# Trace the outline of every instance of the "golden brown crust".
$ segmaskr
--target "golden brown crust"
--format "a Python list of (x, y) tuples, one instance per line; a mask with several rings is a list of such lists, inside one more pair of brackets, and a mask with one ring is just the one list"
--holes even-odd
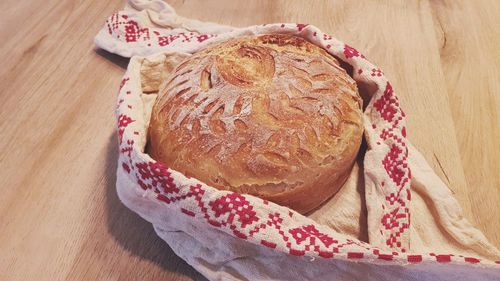
[(149, 146), (152, 157), (189, 176), (194, 177), (214, 187), (258, 196), (305, 213), (316, 207), (338, 191), (348, 176), (361, 143), (362, 129), (361, 101), (355, 83), (338, 64), (337, 60), (318, 47), (300, 38), (287, 35), (262, 35), (235, 39), (212, 46), (195, 54), (177, 66), (160, 91), (153, 109), (149, 131)]

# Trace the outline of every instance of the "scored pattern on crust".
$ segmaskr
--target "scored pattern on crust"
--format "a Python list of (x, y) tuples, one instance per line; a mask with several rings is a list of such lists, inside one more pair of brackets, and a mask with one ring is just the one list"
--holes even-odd
[[(395, 251), (382, 250), (367, 243), (354, 239), (350, 239), (291, 210), (252, 196), (218, 190), (186, 177), (160, 163), (153, 160), (143, 152), (138, 143), (142, 143), (145, 138), (145, 128), (138, 125), (142, 111), (131, 107), (135, 103), (140, 103), (140, 90), (128, 80), (137, 73), (127, 72), (121, 84), (118, 106), (120, 137), (120, 168), (137, 184), (137, 188), (145, 191), (143, 195), (163, 203), (172, 210), (209, 224), (241, 239), (295, 255), (386, 263), (413, 263), (430, 262), (464, 264), (486, 264), (491, 265), (492, 261), (446, 253), (432, 253), (416, 254), (404, 253), (408, 246), (408, 230), (410, 223), (410, 214), (409, 203), (412, 197), (409, 188), (411, 173), (407, 163), (408, 149), (406, 145), (405, 116), (400, 107), (391, 85), (380, 71), (355, 49), (322, 32), (315, 27), (303, 24), (268, 24), (254, 28), (260, 33), (275, 32), (277, 26), (286, 33), (304, 37), (323, 47), (352, 66), (354, 79), (358, 82), (369, 83), (377, 88), (372, 91), (372, 100), (365, 111), (372, 121), (371, 127), (378, 135), (377, 139), (368, 140), (368, 146), (387, 151), (378, 162), (386, 171), (386, 177), (375, 179), (378, 191), (385, 195), (381, 207), (383, 214), (380, 224), (380, 234), (386, 238), (387, 247), (392, 247)], [(144, 47), (158, 42), (159, 36), (170, 36), (169, 32), (158, 29), (137, 26), (132, 33), (137, 34), (137, 30), (142, 30), (135, 41), (125, 41), (122, 35), (130, 32), (125, 28), (132, 23), (127, 18), (134, 14), (120, 13), (112, 16), (108, 22), (118, 23), (110, 25), (109, 33), (111, 37), (125, 44), (138, 43), (138, 39), (144, 40)], [(215, 38), (215, 34), (193, 34), (193, 38)], [(156, 34), (158, 37), (140, 37), (144, 34)], [(205, 46), (203, 40), (199, 41), (201, 49)], [(500, 260), (493, 263), (500, 264)]]
[[(185, 174), (191, 175), (214, 187), (255, 195), (280, 203), (278, 199), (267, 197), (294, 190), (294, 196), (301, 199), (291, 199), (292, 195), (282, 196), (288, 202), (300, 201), (291, 205), (302, 212), (307, 211), (329, 198), (342, 184), (347, 176), (360, 146), (362, 134), (362, 102), (357, 92), (356, 84), (335, 59), (320, 48), (299, 37), (284, 35), (262, 35), (257, 37), (243, 37), (212, 46), (195, 54), (177, 66), (160, 90), (157, 102), (153, 108), (149, 135), (150, 151), (154, 158)], [(306, 201), (298, 194), (314, 188), (326, 194)]]

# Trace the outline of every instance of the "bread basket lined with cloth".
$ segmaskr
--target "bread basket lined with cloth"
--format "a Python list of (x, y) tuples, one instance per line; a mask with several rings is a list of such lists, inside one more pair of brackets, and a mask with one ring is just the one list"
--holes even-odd
[[(108, 51), (131, 59), (126, 73), (121, 83), (117, 111), (120, 150), (117, 175), (117, 192), (125, 205), (153, 224), (156, 231), (178, 255), (211, 280), (369, 280), (392, 279), (416, 280), (429, 279), (452, 280), (491, 279), (500, 278), (500, 252), (463, 218), (460, 207), (447, 187), (432, 170), (423, 157), (406, 138), (405, 115), (390, 83), (383, 74), (371, 75), (374, 70), (381, 70), (368, 61), (358, 50), (307, 24), (279, 23), (236, 28), (179, 17), (169, 5), (161, 1), (130, 0), (125, 9), (111, 16), (96, 37), (96, 45)], [(365, 104), (362, 115), (366, 148), (362, 148), (346, 182), (332, 198), (305, 216), (291, 209), (251, 195), (214, 188), (187, 174), (180, 173), (145, 153), (153, 106), (163, 83), (181, 62), (212, 45), (237, 38), (272, 34), (298, 37), (321, 48), (336, 59), (357, 84)]]

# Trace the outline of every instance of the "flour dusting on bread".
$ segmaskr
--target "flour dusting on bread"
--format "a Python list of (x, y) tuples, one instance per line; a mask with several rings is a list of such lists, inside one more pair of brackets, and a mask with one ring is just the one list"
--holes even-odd
[(306, 211), (328, 198), (312, 196), (312, 200), (303, 200), (293, 192), (316, 189), (329, 189), (319, 191), (320, 196), (329, 197), (342, 185), (352, 165), (360, 145), (362, 132), (361, 101), (355, 83), (339, 65), (338, 61), (323, 50), (301, 38), (287, 35), (262, 35), (235, 39), (212, 46), (189, 57), (174, 70), (160, 91), (158, 99), (153, 109), (149, 138), (153, 156), (175, 169), (195, 177), (215, 187), (257, 195), (268, 194), (269, 199), (293, 206), (300, 211)]

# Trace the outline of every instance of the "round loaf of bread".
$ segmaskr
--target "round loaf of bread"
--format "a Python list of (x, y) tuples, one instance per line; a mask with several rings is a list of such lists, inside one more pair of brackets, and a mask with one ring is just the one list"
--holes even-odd
[(353, 79), (339, 66), (339, 62), (321, 48), (301, 38), (288, 35), (261, 35), (239, 38), (213, 45), (196, 53), (178, 65), (161, 87), (152, 112), (148, 136), (148, 151), (153, 158), (186, 175), (197, 179), (216, 188), (254, 195), (294, 209), (299, 212), (305, 213), (317, 207), (338, 191), (348, 177), (360, 147), (363, 129), (362, 122), (362, 102)]

